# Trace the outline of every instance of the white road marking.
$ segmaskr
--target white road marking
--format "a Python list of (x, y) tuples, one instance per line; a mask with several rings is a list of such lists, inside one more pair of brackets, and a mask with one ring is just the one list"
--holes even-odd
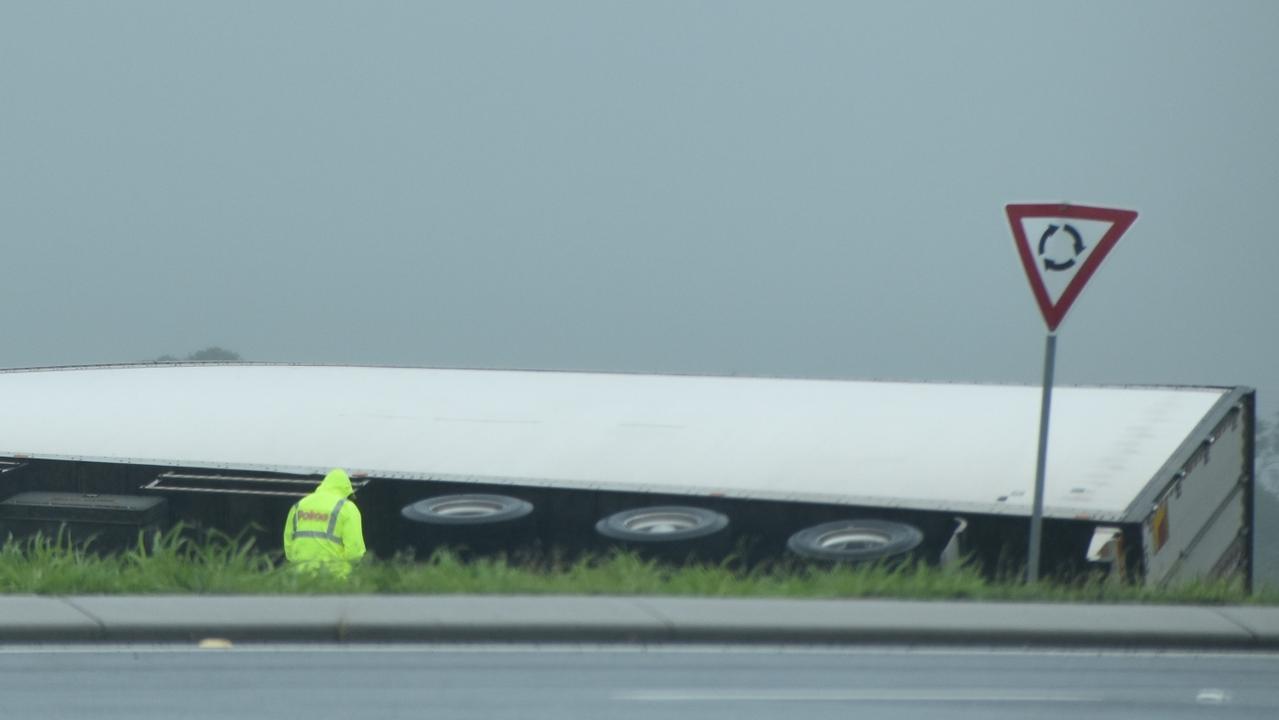
[(809, 701), (820, 702), (843, 701), (872, 702), (966, 702), (989, 703), (1105, 703), (1105, 698), (1041, 691), (1012, 692), (995, 689), (855, 689), (833, 690), (809, 689), (691, 689), (687, 690), (654, 690), (621, 692), (614, 695), (615, 700), (646, 702), (800, 702)]
[(1214, 688), (1206, 688), (1199, 691), (1196, 697), (1196, 702), (1202, 704), (1216, 705), (1225, 704), (1230, 701), (1230, 696), (1229, 692), (1222, 689)]

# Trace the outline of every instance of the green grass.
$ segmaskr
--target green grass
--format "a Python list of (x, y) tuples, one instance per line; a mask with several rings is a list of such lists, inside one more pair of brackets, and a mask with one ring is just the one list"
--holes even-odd
[(1238, 581), (1203, 582), (1170, 589), (1154, 589), (1111, 582), (1095, 576), (1067, 582), (1042, 582), (1032, 586), (1015, 580), (991, 581), (970, 567), (948, 570), (922, 565), (895, 567), (864, 565), (818, 567), (792, 563), (746, 571), (726, 565), (674, 567), (623, 553), (568, 561), (511, 562), (501, 558), (466, 561), (444, 550), (418, 562), (403, 558), (363, 563), (346, 579), (301, 575), (280, 564), (278, 555), (260, 552), (251, 541), (210, 532), (197, 543), (186, 532), (176, 529), (125, 552), (102, 557), (79, 548), (61, 538), (37, 538), (9, 542), (0, 549), (0, 592), (57, 595), (82, 594), (313, 594), (336, 593), (427, 594), (580, 594), (803, 598), (892, 598), (930, 600), (958, 600), (1223, 604), (1279, 604), (1279, 592), (1269, 589), (1248, 595)]

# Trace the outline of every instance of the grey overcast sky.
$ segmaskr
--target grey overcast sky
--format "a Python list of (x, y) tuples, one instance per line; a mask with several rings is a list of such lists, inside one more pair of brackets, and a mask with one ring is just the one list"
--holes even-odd
[(6, 272), (0, 287), (1, 366), (23, 366), (148, 360), (217, 344), (253, 360), (749, 374), (1038, 384), (1045, 331), (1015, 254), (1002, 206), (1010, 202), (1068, 201), (1137, 209), (1142, 216), (1111, 254), (1061, 329), (1057, 378), (1064, 383), (1246, 384), (1259, 388), (1264, 413), (1279, 412), (1279, 359), (1276, 352), (1279, 164), (1279, 3), (1263, 1), (993, 2), (604, 2), (67, 2), (0, 3), (0, 228)]

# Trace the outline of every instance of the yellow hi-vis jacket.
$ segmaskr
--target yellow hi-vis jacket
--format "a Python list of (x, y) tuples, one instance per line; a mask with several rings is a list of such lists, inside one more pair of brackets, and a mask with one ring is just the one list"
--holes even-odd
[(284, 526), (284, 548), (286, 558), (301, 570), (328, 571), (340, 577), (348, 576), (352, 565), (363, 557), (366, 551), (362, 530), (362, 519), (359, 510), (349, 498), (354, 493), (348, 474), (339, 468), (328, 473), (315, 491), (302, 499), (290, 509)]

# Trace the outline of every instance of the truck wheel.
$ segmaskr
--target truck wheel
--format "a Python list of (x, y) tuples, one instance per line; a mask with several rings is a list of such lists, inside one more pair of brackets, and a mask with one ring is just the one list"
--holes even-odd
[(600, 520), (596, 525), (596, 532), (611, 541), (613, 545), (636, 552), (645, 556), (679, 561), (694, 558), (704, 560), (717, 560), (727, 553), (729, 518), (723, 514), (708, 509), (686, 506), (655, 506), (632, 509), (612, 514)]
[(407, 532), (410, 545), (421, 553), (428, 553), (436, 548), (447, 547), (460, 551), (465, 555), (513, 552), (532, 541), (533, 525), (530, 519), (535, 508), (531, 503), (521, 499), (503, 495), (481, 494), (453, 494), (424, 499), (403, 507), (400, 514), (410, 523)]
[(439, 496), (418, 501), (404, 507), (401, 512), (404, 517), (414, 522), (448, 526), (469, 525), (489, 525), (517, 520), (533, 513), (533, 504), (511, 496), (484, 494), (457, 494)]
[(910, 552), (923, 541), (923, 533), (914, 526), (899, 522), (869, 519), (830, 522), (804, 529), (792, 535), (787, 544), (790, 551), (799, 556), (812, 559), (840, 562), (863, 562), (887, 559)]

